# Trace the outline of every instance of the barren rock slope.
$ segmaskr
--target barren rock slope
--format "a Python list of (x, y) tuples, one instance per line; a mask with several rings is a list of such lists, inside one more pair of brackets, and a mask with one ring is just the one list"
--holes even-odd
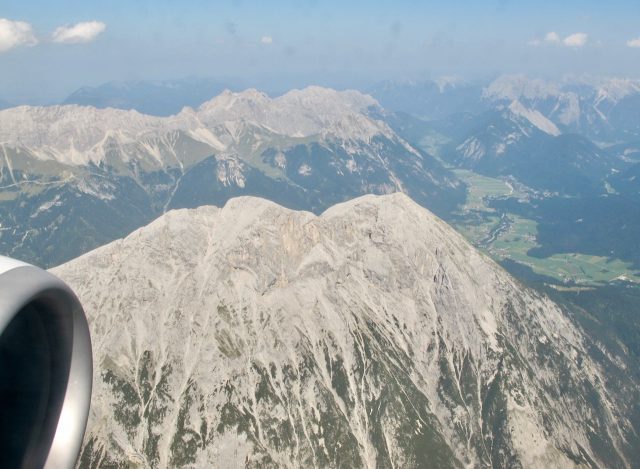
[(607, 389), (604, 366), (590, 358), (591, 343), (553, 302), (522, 286), (439, 219), (401, 194), (362, 197), (329, 209), (320, 216), (288, 210), (265, 200), (248, 197), (232, 199), (224, 206), (172, 211), (128, 236), (52, 270), (77, 291), (91, 322), (96, 372), (92, 409), (80, 466), (207, 467), (568, 467), (581, 464), (612, 467), (630, 465), (627, 439), (631, 428), (619, 403)]

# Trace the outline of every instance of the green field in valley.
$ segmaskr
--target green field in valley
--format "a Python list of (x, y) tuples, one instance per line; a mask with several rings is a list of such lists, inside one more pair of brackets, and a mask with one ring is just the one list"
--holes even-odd
[(536, 247), (537, 222), (511, 213), (501, 213), (489, 206), (490, 199), (507, 197), (526, 198), (530, 195), (525, 189), (515, 189), (510, 182), (500, 179), (483, 176), (467, 170), (454, 170), (457, 176), (466, 182), (469, 187), (467, 200), (453, 222), (454, 226), (474, 244), (497, 260), (509, 259), (529, 267), (538, 274), (554, 278), (560, 282), (582, 285), (601, 285), (616, 280), (625, 280), (640, 283), (640, 275), (632, 269), (630, 264), (620, 260), (580, 253), (555, 254), (545, 258), (534, 257), (527, 254), (529, 250)]

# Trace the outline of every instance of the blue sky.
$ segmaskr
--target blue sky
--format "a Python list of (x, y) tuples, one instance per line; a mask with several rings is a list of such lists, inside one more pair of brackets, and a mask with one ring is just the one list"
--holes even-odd
[(169, 79), (190, 76), (226, 77), (271, 91), (314, 83), (340, 87), (364, 87), (382, 79), (418, 79), (452, 74), (474, 79), (504, 73), (522, 73), (550, 77), (572, 74), (640, 77), (640, 2), (636, 1), (514, 1), (358, 1), (348, 2), (313, 0), (281, 1), (155, 1), (0, 0), (0, 98), (28, 102), (55, 101), (83, 85), (94, 85), (112, 80)]

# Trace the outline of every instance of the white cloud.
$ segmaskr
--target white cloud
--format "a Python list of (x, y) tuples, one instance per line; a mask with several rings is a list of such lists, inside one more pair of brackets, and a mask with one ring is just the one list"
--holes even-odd
[(261, 38), (261, 42), (264, 44), (272, 44), (273, 42), (273, 38), (270, 36), (264, 36)]
[(573, 47), (577, 48), (582, 47), (587, 43), (588, 39), (588, 35), (584, 33), (574, 33), (564, 38), (563, 44), (568, 47)]
[(640, 48), (640, 36), (639, 38), (631, 39), (626, 42), (627, 46), (633, 48)]
[(31, 46), (37, 44), (38, 41), (33, 32), (33, 30), (30, 24), (22, 21), (12, 21), (4, 18), (0, 18), (0, 53), (21, 45)]
[(54, 42), (63, 43), (85, 43), (93, 40), (106, 29), (106, 25), (104, 23), (97, 21), (91, 21), (87, 22), (81, 22), (74, 25), (58, 27), (53, 33), (52, 38)]
[[(567, 47), (579, 48), (585, 46), (589, 39), (587, 33), (574, 33), (562, 39), (558, 33), (553, 31), (545, 34), (544, 38), (535, 38), (526, 43), (531, 46), (540, 46), (544, 44), (551, 45), (563, 45)], [(640, 37), (638, 40), (639, 43), (637, 47), (640, 47)]]
[(547, 43), (559, 43), (561, 40), (559, 34), (555, 32), (549, 32), (544, 36), (544, 41)]

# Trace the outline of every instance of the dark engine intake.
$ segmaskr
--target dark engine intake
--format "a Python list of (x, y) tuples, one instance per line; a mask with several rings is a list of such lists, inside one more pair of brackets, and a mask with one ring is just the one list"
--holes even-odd
[(75, 464), (80, 450), (89, 412), (92, 381), (92, 357), (89, 330), (83, 309), (75, 295), (67, 285), (55, 276), (33, 266), (0, 256), (0, 468), (72, 468)]

